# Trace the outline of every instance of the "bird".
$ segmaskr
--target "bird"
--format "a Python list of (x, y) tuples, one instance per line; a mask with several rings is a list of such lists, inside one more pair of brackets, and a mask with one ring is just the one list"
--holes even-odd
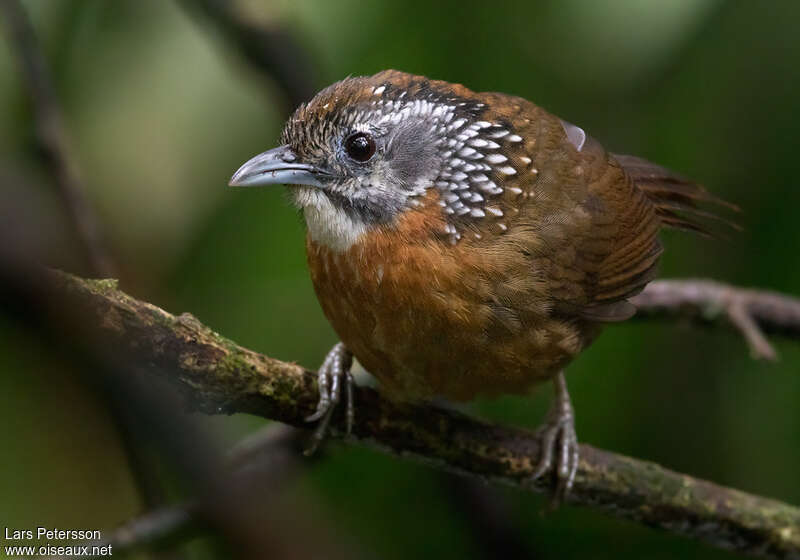
[(659, 230), (672, 228), (710, 235), (706, 220), (720, 215), (703, 207), (735, 207), (685, 177), (639, 157), (612, 154), (585, 131), (521, 97), (492, 92), (476, 93), (464, 86), (392, 69), (369, 76), (349, 77), (325, 88), (296, 109), (282, 131), (280, 145), (248, 160), (231, 176), (230, 186), (287, 185), (291, 201), (301, 212), (307, 227), (305, 248), (311, 277), (322, 310), (340, 339), (318, 369), (319, 402), (309, 421), (318, 422), (311, 449), (324, 438), (337, 403), (345, 399), (347, 434), (354, 423), (352, 357), (376, 378), (385, 396), (402, 401), (468, 401), (479, 395), (528, 394), (542, 383), (553, 383), (555, 398), (537, 434), (543, 443), (531, 479), (554, 473), (554, 496), (561, 500), (574, 485), (579, 457), (574, 414), (564, 374), (565, 367), (596, 338), (605, 325), (629, 319), (637, 310), (629, 300), (655, 277), (662, 249)]

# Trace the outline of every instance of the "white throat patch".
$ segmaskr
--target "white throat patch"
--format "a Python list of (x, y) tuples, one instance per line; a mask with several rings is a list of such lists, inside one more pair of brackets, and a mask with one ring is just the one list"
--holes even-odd
[(313, 187), (297, 186), (292, 188), (292, 193), (298, 206), (302, 207), (305, 220), (312, 240), (327, 247), (336, 252), (343, 252), (350, 248), (367, 230), (367, 226), (356, 217), (350, 215), (342, 209), (334, 205), (328, 197), (320, 189)]

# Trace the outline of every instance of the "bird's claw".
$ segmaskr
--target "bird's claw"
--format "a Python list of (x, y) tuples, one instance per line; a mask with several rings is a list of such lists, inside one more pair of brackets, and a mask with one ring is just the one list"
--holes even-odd
[(329, 352), (318, 371), (318, 379), (319, 399), (316, 411), (304, 419), (309, 422), (319, 421), (305, 454), (310, 455), (314, 453), (326, 436), (331, 419), (341, 396), (341, 386), (344, 385), (346, 405), (346, 435), (351, 434), (354, 417), (353, 394), (354, 381), (350, 370), (352, 363), (352, 355), (342, 343), (337, 343)]
[(557, 507), (564, 499), (573, 487), (579, 460), (578, 442), (575, 428), (573, 411), (562, 372), (554, 381), (556, 389), (556, 400), (547, 415), (545, 422), (537, 432), (541, 442), (541, 456), (534, 472), (531, 476), (532, 481), (538, 479), (554, 466), (557, 483), (550, 502), (550, 508)]

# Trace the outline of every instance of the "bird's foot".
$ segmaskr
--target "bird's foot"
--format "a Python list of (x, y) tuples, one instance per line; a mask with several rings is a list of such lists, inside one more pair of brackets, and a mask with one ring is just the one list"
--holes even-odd
[(536, 431), (541, 440), (541, 456), (531, 479), (536, 480), (554, 466), (557, 483), (550, 504), (551, 508), (558, 506), (564, 499), (571, 489), (573, 485), (578, 465), (579, 451), (574, 422), (574, 414), (563, 373), (562, 371), (554, 380), (555, 394), (555, 401), (549, 411), (543, 425)]
[(305, 454), (310, 455), (314, 453), (327, 434), (329, 425), (333, 414), (341, 398), (342, 385), (344, 385), (346, 408), (346, 436), (351, 433), (354, 418), (353, 389), (354, 381), (351, 373), (352, 355), (342, 343), (337, 343), (329, 352), (318, 371), (318, 377), (319, 399), (316, 411), (305, 419), (309, 422), (319, 421)]

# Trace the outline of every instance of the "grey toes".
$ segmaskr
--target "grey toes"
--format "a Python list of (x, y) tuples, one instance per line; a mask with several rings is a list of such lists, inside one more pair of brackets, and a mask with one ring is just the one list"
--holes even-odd
[(330, 350), (318, 372), (318, 380), (319, 400), (315, 412), (305, 418), (309, 422), (319, 421), (305, 454), (309, 455), (313, 454), (327, 435), (331, 419), (340, 400), (343, 384), (346, 403), (346, 435), (351, 434), (354, 418), (353, 389), (354, 381), (350, 371), (352, 363), (352, 354), (346, 349), (342, 343), (338, 343)]
[(556, 398), (548, 414), (544, 424), (537, 432), (541, 440), (541, 455), (531, 479), (536, 480), (554, 467), (556, 478), (556, 487), (551, 502), (551, 506), (556, 506), (561, 503), (573, 487), (579, 461), (579, 451), (578, 442), (575, 430), (573, 410), (567, 390), (563, 372), (554, 379)]

